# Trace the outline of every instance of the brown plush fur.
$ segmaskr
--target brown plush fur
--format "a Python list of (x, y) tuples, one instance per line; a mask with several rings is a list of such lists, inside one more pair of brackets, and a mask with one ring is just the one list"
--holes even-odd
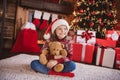
[[(57, 72), (61, 72), (64, 68), (64, 65), (62, 63), (58, 63), (57, 59), (65, 58), (67, 56), (67, 52), (64, 48), (64, 45), (57, 41), (53, 41), (55, 42), (50, 42), (49, 45), (49, 52), (47, 49), (43, 49), (41, 54), (40, 55), (39, 60), (41, 64), (45, 65), (49, 68), (52, 69), (53, 67), (53, 70)], [(47, 59), (47, 55), (51, 55), (55, 57), (54, 58), (49, 60)]]

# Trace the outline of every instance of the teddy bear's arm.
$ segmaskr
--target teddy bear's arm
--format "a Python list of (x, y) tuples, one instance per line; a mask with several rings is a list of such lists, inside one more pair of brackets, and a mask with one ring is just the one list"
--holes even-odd
[(47, 55), (48, 54), (48, 50), (47, 49), (43, 49), (41, 53), (42, 54)]
[(61, 55), (60, 55), (56, 55), (55, 54), (54, 59), (60, 59), (65, 57)]
[(41, 64), (46, 65), (48, 61), (45, 55), (43, 54), (42, 53), (39, 57), (39, 60)]
[(55, 54), (54, 59), (59, 59), (67, 57), (67, 51), (64, 49), (60, 51), (60, 55), (56, 55)]
[(47, 53), (48, 55), (48, 50), (47, 49), (43, 49), (39, 57), (39, 60), (41, 64), (46, 65), (48, 61), (46, 57)]
[(68, 56), (67, 55), (67, 51), (64, 49), (60, 51), (61, 55), (64, 57)]

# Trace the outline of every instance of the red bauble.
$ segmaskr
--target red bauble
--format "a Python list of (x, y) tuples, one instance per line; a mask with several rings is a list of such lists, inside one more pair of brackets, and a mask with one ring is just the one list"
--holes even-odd
[(91, 28), (92, 27), (94, 26), (94, 22), (90, 22), (89, 24)]
[(83, 13), (85, 11), (82, 9), (78, 11), (81, 13)]

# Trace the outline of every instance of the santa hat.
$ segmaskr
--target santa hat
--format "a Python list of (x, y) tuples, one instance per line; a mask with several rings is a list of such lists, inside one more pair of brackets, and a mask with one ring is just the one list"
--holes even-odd
[(58, 26), (62, 25), (65, 25), (67, 28), (69, 32), (70, 27), (67, 21), (63, 19), (57, 19), (55, 20), (50, 24), (45, 33), (43, 37), (44, 37), (44, 39), (48, 40), (50, 37), (50, 30), (53, 35), (55, 30)]

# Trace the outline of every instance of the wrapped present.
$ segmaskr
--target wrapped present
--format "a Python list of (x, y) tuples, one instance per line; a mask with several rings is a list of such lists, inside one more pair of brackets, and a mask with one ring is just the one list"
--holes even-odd
[(116, 60), (115, 67), (120, 69), (120, 54), (117, 54), (116, 56)]
[(116, 47), (116, 41), (103, 39), (98, 39), (97, 37), (96, 42), (96, 44), (100, 46), (107, 47), (114, 47), (112, 48)]
[(95, 31), (87, 31), (83, 30), (79, 30), (78, 29), (77, 34), (76, 42), (81, 43), (94, 44), (96, 43), (96, 35)]
[(99, 65), (107, 67), (113, 68), (114, 64), (115, 56), (115, 50), (111, 48), (105, 48), (107, 49), (98, 47), (97, 51), (96, 60), (96, 65)]
[(115, 30), (120, 30), (120, 21), (118, 21), (118, 22), (114, 27)]
[(119, 36), (118, 32), (113, 30), (109, 30), (107, 31), (106, 32), (106, 39), (108, 40), (112, 40), (117, 41)]
[(73, 61), (82, 62), (88, 63), (92, 63), (93, 56), (94, 50), (94, 45), (82, 44), (75, 43), (71, 46), (73, 47), (73, 52), (71, 53), (73, 53), (72, 57)]
[(118, 41), (115, 43), (117, 44), (116, 47), (120, 47), (120, 37), (119, 35)]
[(115, 48), (116, 54), (115, 64), (115, 68), (119, 68), (120, 70), (120, 48)]

